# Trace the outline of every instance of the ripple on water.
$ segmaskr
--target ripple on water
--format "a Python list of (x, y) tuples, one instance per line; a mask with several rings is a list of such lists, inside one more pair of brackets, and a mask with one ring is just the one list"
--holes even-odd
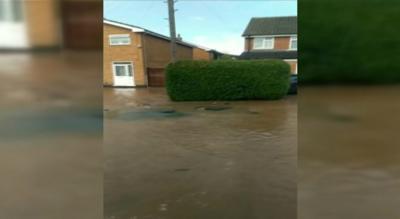
[(160, 108), (162, 109), (150, 109), (144, 110), (122, 111), (111, 111), (107, 112), (105, 116), (108, 118), (120, 120), (130, 121), (135, 120), (159, 119), (166, 119), (179, 118), (184, 117), (189, 115), (190, 114), (178, 111), (177, 111), (173, 109), (166, 109)]

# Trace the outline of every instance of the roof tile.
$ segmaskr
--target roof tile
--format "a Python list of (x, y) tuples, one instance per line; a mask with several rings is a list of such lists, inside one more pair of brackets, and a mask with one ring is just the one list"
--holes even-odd
[(289, 16), (287, 17), (270, 17), (256, 18), (252, 18), (249, 23), (242, 36), (259, 35), (272, 35), (293, 34), (297, 34), (297, 16)]

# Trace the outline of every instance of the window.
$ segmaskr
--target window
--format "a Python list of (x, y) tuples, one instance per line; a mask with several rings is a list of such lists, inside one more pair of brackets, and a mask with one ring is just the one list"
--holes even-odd
[(294, 36), (290, 38), (290, 49), (293, 50), (297, 50), (297, 36)]
[(5, 3), (4, 1), (0, 1), (0, 21), (4, 21), (6, 17), (5, 14), (5, 13), (7, 9), (5, 9)]
[(129, 45), (131, 44), (131, 40), (129, 34), (117, 34), (119, 35), (115, 34), (117, 35), (109, 35), (110, 46), (111, 45)]
[(12, 12), (14, 16), (13, 17), (13, 21), (17, 22), (21, 22), (23, 20), (22, 15), (22, 6), (23, 8), (22, 3), (24, 2), (20, 1), (16, 1), (14, 2), (13, 0), (12, 8)]
[(274, 38), (272, 37), (266, 37), (262, 38), (260, 37), (256, 37), (255, 39), (254, 37), (254, 42), (253, 49), (273, 49), (274, 47)]
[(117, 63), (113, 63), (113, 65), (115, 69), (115, 75), (118, 76), (122, 77), (125, 76), (131, 76), (133, 75), (132, 68), (132, 64), (128, 62), (115, 62)]
[(263, 47), (263, 39), (261, 38), (255, 38), (254, 41), (254, 47), (253, 45), (254, 49), (258, 49)]
[(22, 12), (23, 6), (23, 1), (17, 0), (19, 1), (13, 0), (0, 0), (0, 21), (13, 22), (22, 22), (23, 20), (23, 10)]

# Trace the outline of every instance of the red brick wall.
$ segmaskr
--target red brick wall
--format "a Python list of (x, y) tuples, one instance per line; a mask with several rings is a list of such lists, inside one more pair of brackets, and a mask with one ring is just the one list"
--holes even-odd
[(291, 69), (291, 73), (297, 74), (296, 70), (297, 64), (297, 60), (284, 60), (290, 65)]
[(276, 50), (288, 50), (289, 48), (290, 41), (290, 37), (275, 37), (274, 48)]
[(193, 59), (196, 60), (211, 60), (211, 54), (205, 50), (200, 48), (194, 48), (193, 51)]

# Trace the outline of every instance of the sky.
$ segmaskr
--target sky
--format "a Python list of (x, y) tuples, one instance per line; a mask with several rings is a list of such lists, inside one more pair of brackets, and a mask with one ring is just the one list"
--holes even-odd
[[(297, 0), (265, 0), (253, 1), (249, 0), (245, 1), (235, 0), (178, 0), (175, 4), (175, 8), (176, 32), (180, 34), (184, 41), (200, 45), (201, 46), (227, 53), (239, 55), (244, 50), (244, 39), (241, 35), (252, 17), (289, 16), (297, 16)], [(138, 26), (165, 35), (169, 36), (168, 15), (167, 5), (165, 0), (104, 0), (104, 18)]]

